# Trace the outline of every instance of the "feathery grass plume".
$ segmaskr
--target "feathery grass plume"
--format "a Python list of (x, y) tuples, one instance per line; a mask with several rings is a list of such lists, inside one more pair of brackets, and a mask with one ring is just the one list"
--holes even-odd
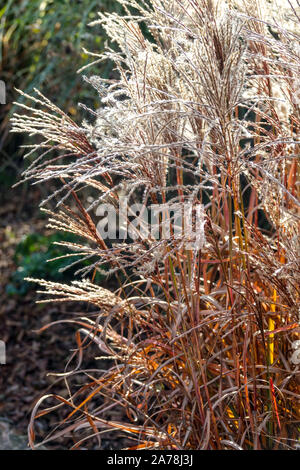
[[(32, 99), (36, 107), (13, 119), (13, 131), (41, 135), (45, 140), (30, 149), (30, 153), (42, 152), (24, 174), (24, 178), (42, 182), (54, 179), (62, 186), (43, 203), (56, 199), (60, 211), (50, 211), (50, 227), (82, 236), (82, 245), (66, 243), (76, 255), (90, 260), (90, 266), (77, 270), (86, 278), (69, 286), (39, 281), (47, 294), (61, 301), (75, 300), (89, 302), (97, 307), (97, 317), (78, 317), (77, 354), (80, 361), (88, 341), (98, 347), (114, 364), (107, 369), (75, 370), (57, 375), (68, 381), (68, 398), (55, 394), (45, 396), (35, 406), (29, 427), (29, 443), (34, 447), (34, 425), (36, 419), (63, 406), (70, 410), (68, 416), (42, 440), (44, 444), (71, 432), (79, 438), (74, 447), (101, 446), (101, 435), (109, 430), (122, 431), (131, 437), (130, 449), (294, 449), (299, 441), (299, 289), (300, 281), (299, 244), (299, 106), (298, 85), (300, 66), (299, 5), (297, 1), (259, 3), (255, 1), (157, 0), (146, 1), (119, 0), (126, 15), (102, 13), (92, 26), (102, 25), (110, 40), (117, 42), (119, 53), (108, 49), (98, 60), (113, 59), (119, 79), (107, 80), (94, 76), (84, 77), (99, 93), (99, 109), (88, 111), (88, 118), (80, 127), (42, 96)], [(136, 236), (106, 241), (96, 226), (97, 211), (101, 204), (111, 204), (120, 219), (123, 199), (138, 205), (140, 214), (153, 206), (166, 208), (144, 237), (143, 226), (133, 225), (130, 210), (124, 223)], [(121, 283), (113, 294), (94, 284), (93, 273), (104, 266)], [(183, 216), (179, 236), (174, 233), (175, 220), (170, 207), (182, 213), (186, 205), (192, 208), (189, 223)], [(106, 410), (124, 410), (124, 421), (107, 419)], [(72, 379), (81, 372), (87, 380), (79, 390), (72, 387)], [(161, 236), (166, 220), (171, 226), (167, 238)], [(49, 157), (51, 149), (64, 151), (61, 156)], [(81, 190), (87, 188), (93, 195), (92, 203)], [(38, 412), (45, 398), (53, 404)]]

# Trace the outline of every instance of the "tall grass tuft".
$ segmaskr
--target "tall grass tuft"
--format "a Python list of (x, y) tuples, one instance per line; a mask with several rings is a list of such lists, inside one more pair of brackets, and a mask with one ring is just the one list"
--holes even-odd
[[(87, 259), (91, 262), (77, 269), (82, 278), (68, 285), (38, 280), (48, 301), (84, 301), (94, 306), (93, 313), (71, 320), (78, 326), (76, 351), (77, 366), (58, 376), (66, 382), (67, 395), (48, 394), (35, 404), (29, 427), (30, 446), (35, 447), (34, 430), (36, 420), (60, 407), (66, 407), (65, 419), (44, 438), (43, 445), (71, 431), (77, 438), (74, 448), (84, 448), (90, 439), (97, 438), (101, 448), (101, 436), (112, 429), (130, 436), (132, 449), (295, 449), (299, 440), (299, 365), (300, 361), (299, 322), (299, 192), (298, 167), (299, 145), (300, 67), (299, 2), (219, 0), (119, 0), (125, 16), (101, 12), (93, 25), (102, 25), (110, 40), (118, 43), (118, 52), (108, 48), (103, 55), (92, 54), (96, 62), (109, 59), (114, 62), (119, 79), (110, 80), (95, 76), (84, 77), (99, 93), (99, 109), (88, 111), (88, 120), (79, 125), (38, 92), (32, 99), (33, 107), (13, 117), (13, 131), (42, 136), (43, 142), (34, 143), (28, 153), (40, 154), (24, 174), (24, 179), (42, 183), (52, 179), (62, 182), (60, 188), (43, 203), (57, 202), (55, 210), (48, 210), (50, 227), (82, 236), (82, 243), (68, 244), (73, 265)], [(105, 240), (97, 228), (96, 209), (109, 201), (118, 212), (123, 196), (146, 210), (152, 205), (174, 205), (181, 210), (187, 203), (198, 209), (189, 226), (183, 224), (180, 237), (170, 230), (169, 237), (139, 236), (140, 227), (135, 227), (136, 237), (117, 241)], [(95, 345), (100, 352), (94, 355), (110, 360), (108, 369), (85, 370), (80, 366), (87, 345)], [(94, 283), (95, 273), (108, 267), (114, 292)], [(72, 381), (80, 373), (84, 379), (82, 387), (72, 387)], [(50, 158), (52, 149), (60, 149), (60, 157)], [(86, 198), (83, 189), (89, 187), (94, 199)], [(115, 412), (122, 410), (124, 419), (114, 419)], [(51, 404), (40, 410), (45, 399)], [(162, 216), (156, 229), (161, 233)]]

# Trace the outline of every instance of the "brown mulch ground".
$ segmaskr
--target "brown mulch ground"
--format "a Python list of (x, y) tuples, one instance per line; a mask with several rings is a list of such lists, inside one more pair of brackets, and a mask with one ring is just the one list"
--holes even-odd
[[(1, 429), (9, 428), (15, 436), (26, 436), (31, 412), (35, 401), (47, 392), (56, 379), (52, 376), (47, 376), (47, 372), (63, 372), (66, 363), (76, 345), (74, 337), (75, 327), (71, 325), (60, 325), (52, 327), (39, 335), (36, 330), (52, 321), (64, 318), (72, 318), (80, 313), (80, 309), (86, 313), (87, 306), (59, 304), (36, 304), (37, 295), (34, 289), (23, 296), (13, 295), (7, 295), (6, 286), (16, 268), (13, 259), (16, 247), (23, 236), (31, 232), (45, 233), (45, 221), (38, 218), (36, 214), (22, 212), (22, 216), (18, 216), (18, 200), (14, 204), (10, 202), (1, 205), (0, 240), (0, 339), (6, 342), (6, 365), (0, 365), (0, 425), (0, 449), (5, 448), (5, 444), (1, 444)], [(66, 410), (61, 409), (37, 422), (37, 441), (51, 429), (66, 415)], [(101, 448), (119, 449), (128, 446), (128, 440), (111, 431), (102, 440)], [(70, 436), (65, 439), (58, 439), (54, 444), (50, 444), (45, 448), (52, 449), (67, 449), (74, 443), (74, 438)], [(55, 385), (55, 392), (67, 397), (65, 383), (62, 381)], [(92, 358), (87, 356), (85, 364), (87, 368), (103, 367), (103, 364), (96, 363)], [(98, 448), (97, 440), (93, 440), (86, 448)], [(111, 415), (104, 418), (121, 420), (122, 416)]]

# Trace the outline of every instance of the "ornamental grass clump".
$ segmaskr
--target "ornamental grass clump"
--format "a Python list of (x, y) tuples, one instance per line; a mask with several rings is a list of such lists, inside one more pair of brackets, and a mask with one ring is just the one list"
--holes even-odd
[[(55, 179), (58, 188), (42, 204), (49, 214), (49, 227), (81, 236), (82, 243), (59, 243), (69, 248), (70, 266), (78, 265), (78, 278), (68, 285), (38, 280), (48, 301), (89, 302), (91, 312), (68, 321), (78, 326), (75, 352), (77, 366), (57, 375), (66, 385), (66, 394), (49, 393), (36, 403), (29, 426), (29, 444), (35, 448), (35, 421), (65, 406), (65, 419), (42, 440), (43, 445), (70, 433), (77, 438), (73, 448), (101, 447), (101, 436), (110, 431), (124, 432), (130, 439), (130, 449), (295, 449), (299, 440), (299, 290), (300, 280), (299, 241), (299, 192), (298, 169), (299, 143), (300, 69), (299, 2), (222, 0), (154, 0), (148, 1), (120, 0), (124, 15), (101, 13), (92, 26), (100, 24), (115, 47), (100, 55), (93, 53), (94, 65), (105, 60), (113, 61), (118, 78), (84, 77), (99, 93), (99, 109), (86, 109), (87, 119), (80, 126), (37, 91), (37, 97), (30, 97), (34, 105), (13, 117), (13, 132), (26, 132), (38, 138), (27, 153), (35, 156), (22, 178), (40, 183)], [(95, 364), (92, 370), (81, 367), (86, 348), (95, 348)], [(95, 283), (95, 272), (108, 273), (110, 290)], [(97, 368), (98, 358), (109, 360), (107, 369)], [(79, 373), (85, 379), (80, 387), (72, 385)], [(113, 419), (115, 410), (123, 419)]]

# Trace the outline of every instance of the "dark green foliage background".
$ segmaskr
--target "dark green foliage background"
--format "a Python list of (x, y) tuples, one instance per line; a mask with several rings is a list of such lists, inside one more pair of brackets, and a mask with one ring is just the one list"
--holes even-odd
[[(92, 58), (83, 52), (83, 47), (90, 51), (99, 52), (104, 50), (105, 40), (99, 27), (89, 27), (88, 23), (96, 19), (99, 11), (117, 11), (121, 8), (118, 3), (112, 0), (7, 0), (0, 9), (0, 79), (6, 83), (6, 105), (0, 105), (0, 184), (9, 187), (18, 179), (23, 164), (22, 157), (24, 151), (19, 148), (21, 144), (28, 143), (21, 137), (9, 134), (9, 120), (16, 108), (13, 104), (14, 101), (24, 102), (25, 98), (17, 94), (15, 87), (30, 95), (34, 88), (38, 88), (42, 93), (71, 116), (76, 121), (81, 119), (77, 103), (82, 102), (89, 106), (94, 106), (96, 98), (96, 94), (90, 86), (82, 86), (82, 75), (76, 73), (79, 68), (91, 62)], [(107, 78), (111, 72), (111, 65), (107, 63), (93, 69), (93, 73)]]
[[(66, 258), (49, 261), (52, 259), (63, 255), (63, 251), (62, 247), (55, 244), (57, 242), (68, 241), (73, 243), (80, 242), (79, 238), (71, 234), (63, 235), (59, 233), (47, 236), (36, 233), (32, 233), (23, 238), (16, 248), (14, 260), (16, 264), (17, 268), (11, 278), (11, 282), (6, 287), (6, 292), (10, 295), (24, 295), (32, 288), (32, 284), (23, 279), (27, 277), (45, 278), (49, 281), (54, 281), (59, 282), (74, 279), (74, 274), (76, 270), (89, 263), (82, 263), (78, 266), (62, 271), (61, 270), (67, 267), (70, 263), (70, 258)], [(101, 275), (97, 272), (95, 278), (96, 281), (101, 280)]]

